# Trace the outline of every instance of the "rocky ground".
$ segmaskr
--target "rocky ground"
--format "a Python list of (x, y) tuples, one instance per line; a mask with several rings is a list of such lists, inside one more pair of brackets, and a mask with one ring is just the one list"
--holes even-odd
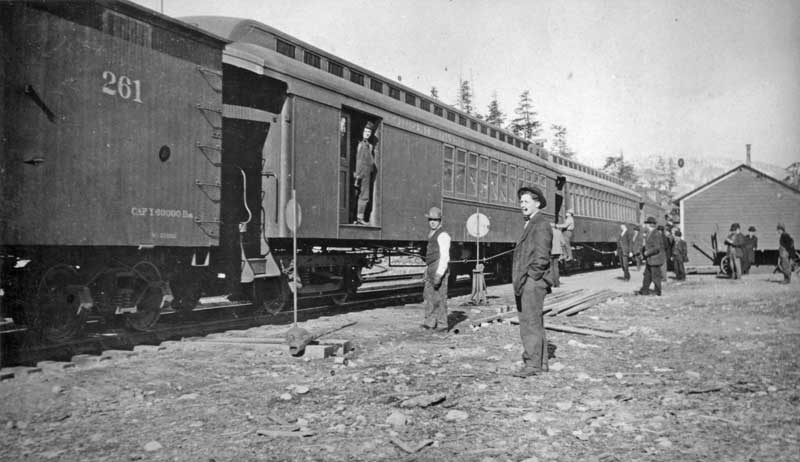
[[(603, 271), (564, 278), (563, 290), (579, 287), (613, 288), (625, 293), (571, 318), (551, 318), (555, 322), (619, 332), (622, 337), (609, 339), (547, 331), (555, 352), (549, 374), (523, 380), (507, 375), (518, 367), (521, 350), (517, 325), (494, 323), (458, 334), (435, 334), (418, 328), (422, 315), (418, 306), (377, 309), (307, 321), (303, 326), (313, 332), (357, 320), (358, 324), (334, 335), (352, 340), (357, 348), (346, 357), (322, 359), (293, 358), (282, 348), (260, 349), (171, 343), (163, 349), (58, 372), (42, 373), (0, 382), (0, 459), (6, 461), (37, 460), (90, 461), (414, 461), (633, 461), (791, 461), (800, 455), (800, 282), (780, 286), (768, 273), (753, 275), (741, 282), (691, 274), (685, 283), (668, 282), (661, 298), (629, 295), (636, 284), (617, 280), (618, 271)], [(451, 299), (452, 314), (479, 316), (510, 303), (510, 286), (490, 287), (490, 306), (478, 310)], [(287, 326), (264, 326), (239, 335), (276, 337)]]

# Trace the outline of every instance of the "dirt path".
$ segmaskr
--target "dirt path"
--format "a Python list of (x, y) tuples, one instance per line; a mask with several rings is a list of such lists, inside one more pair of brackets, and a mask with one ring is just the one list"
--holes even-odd
[[(505, 461), (566, 460), (611, 461), (653, 460), (790, 461), (800, 453), (800, 283), (781, 285), (768, 281), (769, 275), (760, 273), (740, 283), (707, 276), (690, 276), (688, 283), (667, 283), (663, 297), (619, 296), (574, 317), (552, 321), (622, 332), (623, 338), (609, 339), (548, 332), (548, 339), (556, 348), (549, 374), (525, 380), (507, 375), (519, 366), (520, 348), (517, 325), (496, 323), (457, 335), (430, 333), (418, 328), (422, 316), (419, 307), (384, 308), (309, 321), (304, 327), (314, 332), (355, 320), (358, 324), (334, 335), (353, 340), (357, 348), (342, 365), (332, 358), (316, 360), (290, 357), (283, 349), (250, 350), (228, 347), (196, 347), (172, 343), (165, 349), (57, 373), (51, 372), (0, 382), (0, 460), (150, 461), (354, 461), (358, 460)], [(636, 284), (616, 281), (617, 270), (564, 278), (564, 288), (591, 287), (632, 290)], [(510, 302), (510, 286), (490, 287), (490, 312)], [(239, 334), (251, 336), (276, 336), (286, 328), (261, 327)], [(426, 407), (403, 407), (414, 397), (437, 402)], [(456, 299), (451, 301), (451, 310), (478, 316)]]

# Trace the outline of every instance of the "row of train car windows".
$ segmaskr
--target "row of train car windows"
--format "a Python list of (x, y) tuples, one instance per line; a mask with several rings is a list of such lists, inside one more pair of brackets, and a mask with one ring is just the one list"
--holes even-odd
[[(450, 121), (500, 140), (518, 148), (527, 150), (529, 145), (527, 142), (486, 126), (453, 111), (445, 110), (440, 106), (434, 104), (433, 113)], [(418, 107), (427, 112), (431, 112), (431, 102), (406, 91), (405, 102), (410, 105), (417, 107), (417, 99), (420, 103)], [(296, 46), (277, 38), (276, 38), (276, 51), (291, 58), (296, 59)], [(321, 69), (321, 57), (314, 53), (303, 50), (303, 60), (305, 64)], [(343, 64), (328, 60), (327, 72), (345, 79)], [(349, 69), (349, 81), (365, 87), (365, 74)], [(384, 82), (370, 76), (369, 88), (383, 95)], [(401, 90), (386, 84), (388, 88), (388, 96), (399, 101), (401, 97)]]
[(519, 203), (516, 194), (518, 189), (524, 185), (538, 185), (544, 194), (547, 195), (547, 184), (545, 176), (519, 166), (500, 161), (458, 148), (445, 145), (443, 151), (443, 173), (442, 184), (443, 194), (447, 196), (515, 206)]
[(637, 222), (637, 213), (636, 202), (628, 200), (613, 194), (600, 191), (590, 187), (580, 186), (575, 185), (569, 193), (569, 205), (575, 209), (576, 215), (633, 223)]

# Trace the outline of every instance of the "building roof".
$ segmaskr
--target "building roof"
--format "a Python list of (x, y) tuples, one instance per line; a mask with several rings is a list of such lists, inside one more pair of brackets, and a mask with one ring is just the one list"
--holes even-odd
[(674, 204), (679, 205), (680, 202), (689, 198), (722, 181), (733, 174), (738, 172), (742, 169), (746, 169), (756, 173), (796, 193), (800, 194), (800, 190), (746, 164), (741, 164), (736, 167), (706, 183), (683, 195), (673, 200)]

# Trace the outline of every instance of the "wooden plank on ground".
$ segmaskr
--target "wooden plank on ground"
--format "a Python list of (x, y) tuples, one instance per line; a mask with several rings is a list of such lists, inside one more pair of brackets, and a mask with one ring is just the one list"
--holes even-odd
[(616, 333), (610, 332), (587, 328), (581, 328), (565, 325), (546, 323), (545, 325), (545, 329), (561, 332), (595, 336), (603, 338), (619, 338), (623, 335)]
[(571, 308), (562, 313), (566, 316), (572, 316), (580, 312), (590, 308), (599, 304), (615, 296), (614, 292), (608, 291), (604, 291), (603, 293), (599, 294), (591, 300)]

